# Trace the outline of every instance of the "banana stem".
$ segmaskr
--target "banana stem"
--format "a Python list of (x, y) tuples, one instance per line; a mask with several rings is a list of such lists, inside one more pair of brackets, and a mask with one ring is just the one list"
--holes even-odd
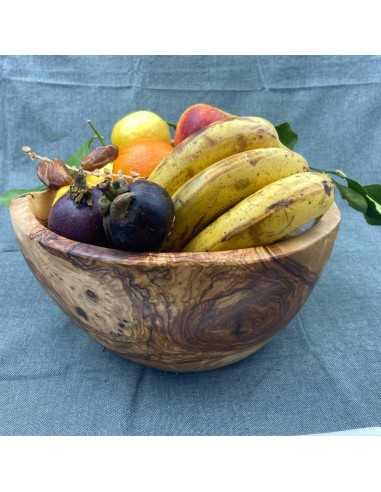
[(96, 128), (92, 122), (91, 120), (87, 120), (87, 122), (90, 127), (94, 133), (96, 137), (103, 146), (105, 145), (105, 141), (104, 138)]
[(343, 172), (339, 170), (334, 170), (336, 171), (330, 170), (321, 169), (310, 167), (311, 170), (317, 172), (321, 172), (334, 175), (343, 178), (345, 178), (345, 176)]

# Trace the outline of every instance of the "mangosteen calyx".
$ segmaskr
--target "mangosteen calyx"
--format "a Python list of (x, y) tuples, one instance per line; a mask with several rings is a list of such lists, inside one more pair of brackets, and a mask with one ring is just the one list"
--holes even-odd
[(111, 203), (109, 212), (112, 219), (121, 221), (127, 217), (129, 207), (131, 203), (135, 198), (135, 194), (131, 192), (126, 192), (116, 196), (116, 197)]
[(111, 202), (111, 201), (104, 193), (100, 198), (98, 202), (98, 206), (101, 213), (103, 217), (106, 217), (109, 213)]
[(121, 196), (128, 195), (128, 197), (126, 197), (122, 200), (118, 200), (114, 206), (115, 211), (112, 213), (115, 214), (115, 218), (121, 218), (125, 217), (127, 212), (128, 206), (131, 201), (133, 197), (132, 197), (130, 192), (129, 183), (125, 181), (123, 177), (113, 181), (106, 181), (100, 184), (99, 187), (103, 194), (98, 203), (100, 209), (103, 216), (105, 217), (111, 213), (110, 207), (114, 203), (117, 198)]
[(85, 202), (89, 207), (93, 206), (91, 189), (87, 186), (85, 173), (80, 169), (76, 174), (73, 182), (70, 186), (70, 190), (69, 191), (70, 197), (76, 205), (78, 207)]
[(123, 194), (130, 191), (129, 183), (127, 182), (122, 178), (121, 178), (110, 183), (110, 190), (113, 195), (114, 198), (119, 195)]

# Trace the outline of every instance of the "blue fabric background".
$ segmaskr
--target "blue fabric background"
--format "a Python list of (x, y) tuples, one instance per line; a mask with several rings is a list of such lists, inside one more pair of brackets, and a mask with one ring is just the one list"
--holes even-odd
[[(17, 248), (6, 208), (0, 211), (0, 434), (18, 434), (237, 435), (317, 433), (381, 425), (381, 272), (380, 251), (381, 229), (368, 227), (362, 218), (337, 199), (343, 210), (343, 222), (332, 258), (308, 302), (293, 322), (257, 354), (236, 365), (207, 373), (178, 375), (147, 369), (125, 360), (104, 349), (75, 326), (44, 292), (29, 270)], [(46, 155), (67, 157), (89, 134), (85, 121), (90, 118), (107, 135), (115, 120), (133, 109), (152, 109), (173, 122), (188, 105), (202, 101), (221, 107), (232, 113), (261, 115), (276, 123), (290, 121), (299, 134), (298, 150), (316, 167), (341, 168), (366, 183), (381, 182), (381, 57), (149, 57), (0, 57), (0, 190), (37, 184), (33, 164), (20, 154), (20, 145), (27, 144)]]

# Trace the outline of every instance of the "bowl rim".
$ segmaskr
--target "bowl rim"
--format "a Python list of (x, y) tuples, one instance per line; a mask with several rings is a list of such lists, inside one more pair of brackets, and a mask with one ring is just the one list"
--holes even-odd
[(106, 263), (123, 265), (150, 266), (192, 264), (202, 265), (221, 264), (227, 265), (248, 264), (259, 262), (272, 261), (274, 257), (281, 257), (296, 253), (308, 248), (332, 233), (339, 226), (341, 219), (340, 210), (334, 201), (326, 213), (316, 221), (314, 225), (302, 234), (282, 240), (270, 245), (241, 249), (212, 252), (169, 252), (147, 253), (133, 253), (74, 241), (58, 235), (50, 230), (41, 222), (37, 218), (32, 209), (32, 200), (40, 198), (48, 192), (42, 191), (29, 194), (12, 200), (10, 207), (11, 218), (14, 230), (19, 231), (33, 241), (37, 241), (42, 247), (54, 253), (82, 260), (96, 260)]

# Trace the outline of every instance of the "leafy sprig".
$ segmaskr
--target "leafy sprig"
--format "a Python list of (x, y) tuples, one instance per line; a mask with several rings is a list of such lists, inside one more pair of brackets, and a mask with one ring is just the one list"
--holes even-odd
[(373, 225), (381, 225), (381, 184), (362, 185), (357, 181), (348, 177), (342, 170), (328, 170), (314, 169), (314, 171), (323, 172), (339, 178), (343, 181), (340, 182), (333, 178), (332, 179), (342, 198), (347, 201), (350, 207), (362, 213), (368, 224)]
[[(373, 225), (381, 225), (381, 184), (361, 185), (358, 181), (348, 177), (342, 170), (327, 170), (312, 168), (310, 169), (316, 172), (324, 172), (341, 180), (331, 178), (342, 198), (347, 201), (350, 207), (362, 213), (368, 224)], [(282, 123), (276, 127), (280, 141), (292, 150), (297, 142), (298, 138), (297, 134), (293, 131), (289, 123)]]

